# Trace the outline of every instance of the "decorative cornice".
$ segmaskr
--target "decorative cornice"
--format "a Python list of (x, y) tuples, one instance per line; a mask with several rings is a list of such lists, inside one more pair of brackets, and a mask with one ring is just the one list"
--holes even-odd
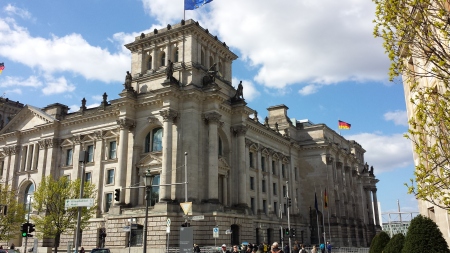
[(160, 114), (163, 118), (164, 123), (165, 122), (169, 121), (169, 122), (174, 120), (178, 115), (178, 112), (172, 109), (165, 109), (167, 110), (162, 110), (161, 109)]
[(216, 112), (208, 112), (203, 115), (204, 118), (207, 123), (219, 123), (222, 116), (222, 115)]
[(135, 127), (135, 121), (131, 119), (127, 118), (122, 118), (117, 120), (116, 121), (116, 122), (121, 130), (125, 129), (126, 130), (130, 130)]
[(234, 126), (230, 128), (231, 132), (238, 136), (240, 136), (245, 135), (247, 131), (247, 128), (248, 127), (240, 125), (242, 126)]

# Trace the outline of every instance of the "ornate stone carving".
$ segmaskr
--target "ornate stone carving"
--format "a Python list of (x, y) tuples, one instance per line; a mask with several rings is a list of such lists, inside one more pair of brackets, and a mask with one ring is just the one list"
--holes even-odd
[(248, 147), (251, 146), (254, 142), (246, 138), (245, 140), (245, 144), (247, 148)]
[(45, 149), (46, 147), (46, 145), (45, 140), (39, 140), (38, 143), (40, 151), (41, 150)]
[(59, 143), (59, 139), (55, 138), (48, 138), (50, 139), (45, 139), (46, 146), (49, 148), (57, 147)]
[(210, 113), (205, 113), (204, 115), (204, 119), (209, 123), (219, 123), (222, 115), (216, 112), (208, 112)]
[(135, 125), (135, 124), (134, 120), (127, 118), (124, 118), (116, 120), (117, 124), (119, 125), (120, 129), (128, 129), (128, 130), (133, 128)]
[(240, 136), (241, 135), (245, 135), (247, 131), (247, 127), (245, 126), (235, 126), (231, 127), (232, 132), (236, 135)]
[(147, 118), (148, 122), (148, 123), (152, 124), (156, 124), (158, 122), (158, 118), (154, 117), (155, 116), (151, 116)]
[(72, 141), (76, 144), (80, 144), (81, 142), (81, 135), (76, 135), (72, 137)]
[(7, 156), (11, 155), (12, 152), (10, 147), (3, 147), (3, 151), (6, 155)]
[(167, 110), (162, 110), (161, 109), (160, 114), (163, 118), (163, 121), (172, 121), (178, 116), (178, 112), (172, 109), (165, 109)]

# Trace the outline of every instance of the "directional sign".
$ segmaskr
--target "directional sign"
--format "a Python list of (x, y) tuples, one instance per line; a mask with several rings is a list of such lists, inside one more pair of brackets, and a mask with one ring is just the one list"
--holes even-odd
[(171, 223), (171, 221), (169, 217), (167, 220), (167, 227), (170, 227)]
[(218, 227), (214, 227), (213, 230), (213, 238), (219, 238), (219, 228)]
[(192, 219), (194, 221), (200, 220), (204, 220), (204, 215), (199, 215), (197, 216), (193, 216)]
[(131, 230), (130, 226), (124, 226), (123, 228), (123, 232), (130, 232)]
[(93, 206), (94, 202), (94, 199), (90, 198), (92, 199), (66, 199), (65, 202), (65, 208), (78, 207), (89, 207)]
[(166, 233), (169, 234), (170, 234), (170, 226), (167, 226), (166, 229)]

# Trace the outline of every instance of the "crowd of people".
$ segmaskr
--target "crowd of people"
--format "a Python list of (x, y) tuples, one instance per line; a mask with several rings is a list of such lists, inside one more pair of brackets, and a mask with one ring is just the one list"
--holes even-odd
[[(263, 243), (259, 245), (250, 243), (245, 245), (233, 245), (231, 249), (227, 249), (227, 245), (223, 244), (218, 252), (219, 253), (332, 253), (332, 247), (329, 242), (323, 243), (318, 246), (317, 245), (313, 245), (311, 250), (309, 251), (306, 249), (304, 244), (298, 243), (296, 240), (292, 246), (292, 250), (290, 250), (289, 245), (285, 245), (284, 248), (280, 247), (279, 242), (274, 242), (270, 247), (267, 243)], [(200, 249), (198, 245), (194, 243), (194, 253), (200, 253)]]

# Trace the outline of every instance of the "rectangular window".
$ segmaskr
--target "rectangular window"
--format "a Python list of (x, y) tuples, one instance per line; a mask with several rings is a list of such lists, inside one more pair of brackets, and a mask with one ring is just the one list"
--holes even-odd
[(278, 215), (278, 209), (277, 211), (278, 207), (278, 203), (276, 202), (274, 202), (274, 211), (275, 215), (279, 216)]
[(273, 183), (273, 195), (277, 195), (277, 189), (276, 191), (277, 188), (276, 183)]
[(298, 171), (296, 167), (294, 169), (295, 176), (295, 180), (299, 179), (298, 178)]
[(116, 151), (117, 147), (116, 145), (116, 141), (111, 141), (109, 146), (109, 159), (115, 159), (117, 158)]
[(262, 192), (266, 192), (266, 181), (264, 180), (262, 180)]
[(283, 205), (284, 209), (284, 214), (287, 214), (287, 205), (285, 204)]
[(114, 169), (110, 169), (106, 171), (108, 172), (107, 173), (106, 184), (113, 184), (114, 182)]
[(284, 197), (288, 196), (285, 194), (287, 193), (286, 190), (286, 186), (283, 186), (283, 197)]
[(253, 159), (253, 153), (251, 152), (249, 152), (249, 163), (251, 168), (255, 167), (254, 166)]
[(262, 156), (261, 159), (261, 170), (264, 171), (265, 171), (265, 157)]
[(250, 177), (250, 189), (253, 190), (254, 190), (254, 177)]
[(266, 200), (263, 200), (263, 210), (264, 214), (267, 214), (267, 205)]
[(87, 145), (87, 162), (93, 162), (94, 160), (94, 147), (93, 145), (89, 145), (88, 147)]
[(92, 176), (91, 172), (86, 172), (85, 175), (85, 182), (88, 183), (92, 183), (91, 180), (92, 180)]
[(251, 209), (254, 215), (255, 213), (255, 200), (252, 196), (251, 200), (251, 204), (250, 202), (251, 206)]
[(272, 161), (272, 174), (275, 175), (276, 175), (276, 172), (275, 161)]
[(285, 166), (286, 165), (282, 164), (282, 178), (285, 178)]
[(107, 193), (105, 196), (105, 212), (108, 212), (112, 204), (113, 194), (111, 193)]
[(65, 165), (67, 166), (71, 166), (72, 164), (73, 153), (73, 149), (67, 149), (66, 152), (66, 158)]

